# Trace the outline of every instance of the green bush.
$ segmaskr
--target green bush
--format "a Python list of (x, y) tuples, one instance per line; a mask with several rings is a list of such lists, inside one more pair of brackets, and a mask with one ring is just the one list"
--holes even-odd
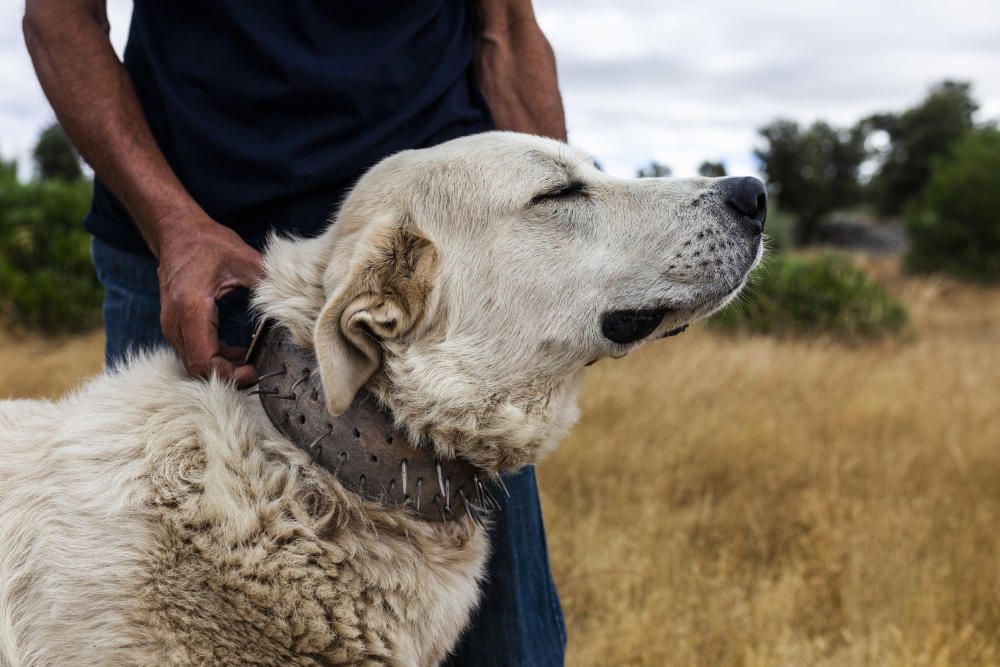
[(769, 251), (789, 250), (794, 247), (795, 229), (797, 222), (795, 216), (789, 213), (776, 201), (772, 199), (769, 203), (768, 207), (765, 231), (767, 239), (767, 247)]
[(799, 258), (778, 254), (769, 258), (755, 274), (745, 296), (709, 320), (709, 326), (721, 330), (788, 336), (825, 334), (852, 341), (879, 337), (899, 331), (907, 319), (903, 307), (889, 296), (864, 272), (842, 256), (824, 255), (814, 258)]
[(956, 144), (950, 156), (933, 162), (929, 183), (914, 204), (908, 209), (907, 220), (911, 243), (905, 262), (906, 268), (916, 272), (943, 271), (963, 278), (985, 281), (1000, 281), (1000, 130), (989, 128), (969, 133)]
[(90, 238), (80, 224), (90, 203), (91, 186), (87, 181), (67, 182), (58, 180), (18, 183), (12, 164), (0, 164), (0, 309), (7, 323), (49, 333), (80, 331), (100, 324), (101, 287), (96, 278), (89, 254)]

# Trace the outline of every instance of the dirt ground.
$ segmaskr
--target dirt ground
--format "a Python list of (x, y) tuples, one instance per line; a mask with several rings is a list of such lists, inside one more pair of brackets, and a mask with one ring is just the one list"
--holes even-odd
[[(901, 278), (892, 260), (881, 260), (868, 266), (911, 311), (910, 331), (900, 340), (851, 347), (834, 340), (784, 341), (762, 338), (726, 338), (699, 328), (652, 345), (625, 360), (601, 362), (587, 372), (582, 419), (566, 443), (541, 465), (542, 490), (553, 564), (567, 616), (571, 665), (844, 665), (1000, 665), (1000, 289), (978, 288), (939, 278)], [(101, 367), (101, 335), (44, 341), (0, 337), (0, 396), (56, 396)]]

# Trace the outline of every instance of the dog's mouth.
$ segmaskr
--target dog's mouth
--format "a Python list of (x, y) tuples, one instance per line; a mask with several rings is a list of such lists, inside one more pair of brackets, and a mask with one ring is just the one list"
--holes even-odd
[(661, 339), (670, 337), (678, 335), (682, 333), (688, 329), (689, 325), (690, 324), (686, 323), (682, 325), (671, 329), (667, 331), (660, 337)]
[[(681, 323), (668, 329), (658, 336), (659, 339), (673, 337), (687, 330), (690, 322), (710, 314), (725, 306), (742, 290), (748, 277), (760, 259), (761, 247), (758, 247), (753, 260), (737, 281), (700, 295), (690, 303), (685, 304), (657, 305), (646, 308), (614, 310), (605, 312), (601, 317), (601, 332), (605, 339), (621, 346), (627, 346), (645, 340), (663, 325), (664, 321), (669, 319)], [(591, 361), (588, 366), (595, 362)]]
[[(645, 339), (661, 326), (666, 317), (678, 314), (678, 309), (667, 307), (655, 307), (657, 308), (619, 310), (605, 313), (602, 318), (601, 326), (604, 337), (613, 342), (620, 345), (628, 345)], [(685, 331), (690, 324), (686, 322), (678, 326), (672, 327), (659, 336), (660, 339), (677, 335)]]
[[(635, 311), (615, 311), (606, 315), (602, 323), (602, 331), (608, 339), (623, 345), (641, 340), (651, 334), (662, 322), (664, 318), (672, 309), (650, 309)], [(665, 331), (659, 338), (664, 339), (681, 334), (689, 328), (689, 322)], [(597, 362), (599, 358), (586, 363), (588, 367)], [(621, 342), (611, 336), (619, 338), (628, 342)], [(614, 357), (624, 356), (625, 352), (621, 354)]]
[(673, 313), (674, 309), (666, 307), (657, 307), (645, 309), (631, 309), (611, 311), (604, 314), (601, 319), (601, 331), (605, 338), (619, 345), (627, 345), (646, 338), (658, 328), (668, 313)]

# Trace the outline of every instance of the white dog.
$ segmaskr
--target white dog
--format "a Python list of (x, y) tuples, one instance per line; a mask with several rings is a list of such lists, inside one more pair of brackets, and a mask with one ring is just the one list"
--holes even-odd
[[(174, 354), (164, 351), (137, 357), (58, 402), (20, 401), (0, 403), (0, 666), (66, 665), (228, 665), (437, 664), (453, 646), (474, 608), (489, 546), (478, 517), (489, 503), (477, 487), (465, 487), (474, 509), (435, 521), (373, 494), (342, 483), (289, 438), (257, 397), (224, 382), (191, 380)], [(582, 368), (599, 358), (620, 356), (718, 309), (737, 294), (762, 252), (761, 233), (767, 200), (757, 179), (617, 179), (601, 173), (586, 155), (559, 142), (511, 133), (487, 133), (389, 157), (361, 178), (327, 233), (313, 240), (273, 239), (265, 256), (266, 277), (256, 291), (255, 304), (287, 339), (314, 360), (320, 402), (331, 431), (363, 388), (391, 412), (408, 451), (428, 451), (442, 461), (463, 460), (480, 480), (536, 462), (562, 438), (577, 417), (576, 398)], [(445, 503), (459, 501), (440, 479), (426, 479)], [(402, 471), (402, 487), (409, 500), (415, 481)]]

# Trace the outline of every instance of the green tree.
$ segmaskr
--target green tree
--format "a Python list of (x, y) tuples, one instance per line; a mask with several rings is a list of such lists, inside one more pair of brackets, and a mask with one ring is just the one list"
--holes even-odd
[(35, 164), (36, 176), (39, 180), (62, 180), (68, 182), (80, 180), (83, 175), (78, 155), (58, 123), (51, 123), (41, 134), (34, 148), (33, 155)]
[(817, 230), (825, 215), (836, 209), (853, 206), (859, 201), (861, 193), (858, 177), (858, 171), (867, 154), (864, 145), (865, 135), (859, 127), (848, 130), (838, 129), (820, 120), (804, 130), (794, 121), (779, 119), (760, 129), (759, 133), (766, 145), (754, 151), (759, 159), (771, 193), (785, 211), (796, 217), (794, 237), (797, 243), (806, 244), (815, 240)]
[(720, 162), (705, 161), (699, 166), (698, 171), (699, 174), (704, 177), (723, 177), (727, 175), (727, 171), (724, 164)]
[(91, 187), (89, 180), (81, 179), (71, 182), (59, 179), (19, 183), (13, 163), (0, 160), (0, 313), (7, 322), (48, 333), (85, 330), (100, 323), (101, 287), (95, 276), (89, 253), (90, 238), (80, 222), (90, 205)]
[(16, 160), (7, 161), (0, 157), (0, 187), (6, 187), (10, 184), (16, 183), (17, 179), (17, 164)]
[(968, 134), (954, 146), (950, 154), (932, 161), (928, 185), (907, 210), (907, 224), (910, 234), (911, 246), (905, 259), (906, 266), (913, 271), (944, 271), (966, 278), (995, 282), (1000, 281), (1000, 129), (985, 128)]
[(864, 119), (860, 125), (865, 133), (880, 130), (888, 134), (889, 144), (871, 184), (872, 197), (880, 212), (886, 215), (897, 215), (904, 210), (906, 204), (923, 190), (930, 177), (932, 161), (946, 155), (955, 143), (974, 127), (973, 116), (978, 107), (971, 94), (970, 84), (965, 82), (945, 81), (931, 88), (924, 100), (916, 106), (899, 114), (880, 114)]
[(641, 167), (637, 170), (637, 178), (657, 178), (668, 177), (672, 175), (672, 169), (668, 166), (656, 161), (651, 161), (648, 165)]

